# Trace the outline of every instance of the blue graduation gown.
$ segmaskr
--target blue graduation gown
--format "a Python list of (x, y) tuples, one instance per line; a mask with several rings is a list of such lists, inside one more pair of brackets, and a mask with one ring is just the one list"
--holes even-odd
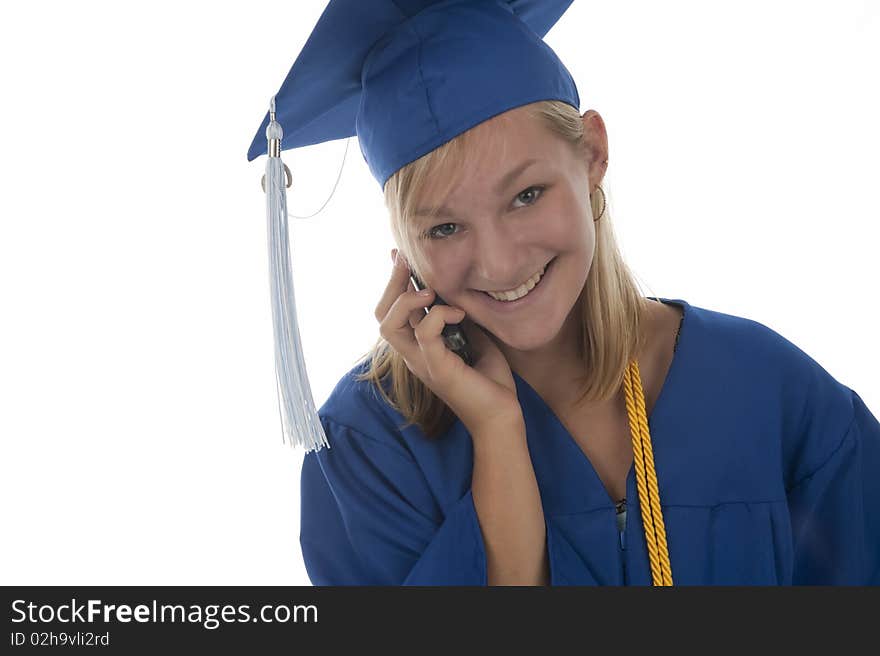
[[(853, 390), (838, 382), (808, 355), (771, 329), (754, 321), (690, 305), (681, 299), (656, 299), (683, 307), (684, 315), (673, 361), (648, 421), (673, 577), (675, 585), (880, 584), (880, 424)], [(314, 585), (487, 585), (486, 554), (471, 492), (472, 442), (460, 420), (441, 438), (429, 441), (416, 425), (400, 430), (404, 418), (384, 403), (368, 381), (356, 382), (353, 376), (366, 368), (361, 363), (344, 376), (318, 412), (331, 447), (305, 454), (301, 475), (301, 546), (307, 572)], [(552, 585), (651, 585), (651, 578), (633, 467), (627, 479), (627, 516), (623, 532), (618, 531), (615, 506), (592, 465), (551, 409), (525, 380), (513, 374), (526, 425), (528, 446), (542, 499)]]

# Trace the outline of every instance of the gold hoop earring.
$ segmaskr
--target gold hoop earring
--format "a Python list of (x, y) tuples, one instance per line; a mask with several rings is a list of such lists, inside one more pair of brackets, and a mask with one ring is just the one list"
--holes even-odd
[(596, 189), (602, 193), (603, 201), (602, 205), (602, 209), (598, 217), (594, 219), (594, 222), (598, 222), (604, 214), (606, 206), (606, 200), (605, 193), (601, 186), (602, 185), (597, 185)]

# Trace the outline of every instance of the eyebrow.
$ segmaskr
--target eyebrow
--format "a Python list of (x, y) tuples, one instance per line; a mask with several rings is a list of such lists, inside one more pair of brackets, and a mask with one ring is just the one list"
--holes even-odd
[[(502, 177), (498, 183), (493, 187), (493, 191), (496, 195), (502, 192), (530, 166), (540, 161), (535, 158), (530, 158), (525, 160), (512, 169)], [(421, 216), (454, 218), (453, 212), (444, 206), (437, 208), (419, 208), (413, 215), (417, 217)]]

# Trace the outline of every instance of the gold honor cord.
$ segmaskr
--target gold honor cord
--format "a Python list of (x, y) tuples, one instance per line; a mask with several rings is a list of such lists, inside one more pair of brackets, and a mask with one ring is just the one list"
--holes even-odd
[(659, 495), (641, 380), (637, 361), (633, 360), (626, 369), (624, 375), (624, 391), (630, 431), (632, 437), (634, 462), (641, 513), (654, 586), (673, 586), (670, 561), (668, 555), (665, 529), (659, 499)]

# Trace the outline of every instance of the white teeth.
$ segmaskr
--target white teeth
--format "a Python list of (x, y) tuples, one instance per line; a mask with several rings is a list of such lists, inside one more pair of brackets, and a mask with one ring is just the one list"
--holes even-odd
[(540, 280), (544, 273), (546, 267), (544, 267), (531, 278), (517, 288), (511, 291), (499, 292), (485, 292), (496, 300), (503, 301), (512, 301), (522, 297), (531, 291)]

